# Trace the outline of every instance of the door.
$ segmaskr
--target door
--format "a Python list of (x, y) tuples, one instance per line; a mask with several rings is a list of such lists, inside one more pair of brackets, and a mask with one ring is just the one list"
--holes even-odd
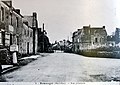
[(27, 42), (27, 54), (29, 54), (29, 42)]
[(2, 32), (2, 43), (4, 47), (5, 45), (5, 32)]

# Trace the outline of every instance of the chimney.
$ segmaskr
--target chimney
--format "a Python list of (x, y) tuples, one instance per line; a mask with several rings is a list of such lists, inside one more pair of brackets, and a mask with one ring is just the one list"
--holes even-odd
[(37, 13), (35, 12), (33, 12), (33, 16), (36, 20), (37, 18)]
[(77, 29), (77, 31), (80, 31), (80, 29)]
[(43, 33), (44, 31), (44, 22), (43, 24)]
[(91, 27), (90, 23), (89, 25), (89, 29)]
[(102, 27), (105, 28), (105, 26)]
[(19, 15), (20, 13), (20, 9), (15, 9), (15, 10)]

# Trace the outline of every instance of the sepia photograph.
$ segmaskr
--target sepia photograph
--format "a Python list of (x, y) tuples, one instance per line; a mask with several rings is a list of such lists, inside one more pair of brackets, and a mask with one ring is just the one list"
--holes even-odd
[[(9, 85), (40, 85), (38, 84), (46, 85), (44, 84), (53, 85), (60, 85), (65, 84), (74, 85), (96, 85), (95, 82), (98, 82), (98, 85), (116, 85), (120, 85), (120, 25), (120, 0), (0, 0), (0, 85), (9, 84), (10, 81), (12, 83)], [(108, 82), (105, 84), (101, 83), (103, 82)], [(86, 82), (84, 83), (77, 83), (79, 82)], [(16, 84), (12, 84), (13, 81)], [(90, 82), (91, 84), (87, 83)]]

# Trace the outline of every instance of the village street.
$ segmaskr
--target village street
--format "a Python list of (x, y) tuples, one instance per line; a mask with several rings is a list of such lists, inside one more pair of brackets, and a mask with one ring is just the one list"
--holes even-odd
[(84, 57), (79, 55), (67, 53), (57, 52), (56, 53), (48, 54), (42, 57), (40, 57), (36, 60), (30, 63), (29, 64), (18, 69), (13, 72), (8, 73), (3, 75), (7, 82), (87, 82), (92, 81), (90, 82), (101, 81), (119, 81), (120, 79), (120, 61), (119, 59), (115, 59), (99, 58), (94, 58)]

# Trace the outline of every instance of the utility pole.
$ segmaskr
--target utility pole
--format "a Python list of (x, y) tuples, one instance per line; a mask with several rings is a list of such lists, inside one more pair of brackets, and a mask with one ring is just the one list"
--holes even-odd
[(33, 26), (33, 54), (35, 54), (35, 28)]
[(42, 36), (43, 40), (42, 39), (43, 43), (43, 47), (42, 45), (43, 49), (43, 53), (45, 51), (44, 46), (44, 22), (43, 25), (43, 38)]
[(35, 11), (33, 14), (33, 20), (32, 24), (33, 32), (33, 54), (37, 53), (36, 52), (36, 42), (34, 41), (38, 41), (36, 39), (37, 36), (36, 35), (38, 27), (37, 19), (37, 15)]

